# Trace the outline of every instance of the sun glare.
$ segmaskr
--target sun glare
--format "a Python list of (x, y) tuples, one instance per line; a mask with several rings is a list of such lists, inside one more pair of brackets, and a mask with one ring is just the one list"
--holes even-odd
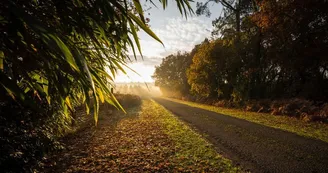
[(124, 70), (125, 70), (127, 74), (125, 74), (121, 72), (119, 72), (115, 79), (115, 82), (117, 83), (121, 83), (140, 82), (154, 82), (154, 80), (150, 77), (153, 75), (155, 68), (150, 66), (147, 66), (139, 62), (136, 63), (128, 64), (129, 68), (125, 67)]

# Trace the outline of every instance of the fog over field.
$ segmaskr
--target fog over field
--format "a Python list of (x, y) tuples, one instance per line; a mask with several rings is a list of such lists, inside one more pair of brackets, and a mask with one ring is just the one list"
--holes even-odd
[(123, 94), (131, 94), (138, 95), (144, 98), (154, 97), (158, 97), (162, 95), (161, 91), (160, 91), (159, 87), (155, 86), (154, 83), (144, 83), (138, 82), (136, 83), (115, 83), (114, 92), (114, 93)]

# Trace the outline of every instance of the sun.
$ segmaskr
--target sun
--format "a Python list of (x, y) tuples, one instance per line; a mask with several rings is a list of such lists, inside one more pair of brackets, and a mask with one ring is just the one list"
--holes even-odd
[(154, 82), (154, 81), (151, 76), (152, 76), (155, 70), (155, 67), (145, 65), (141, 62), (137, 62), (128, 65), (129, 68), (125, 67), (124, 68), (127, 74), (120, 72), (118, 74), (115, 78), (115, 83), (121, 83), (140, 82), (145, 82), (149, 83), (150, 82)]

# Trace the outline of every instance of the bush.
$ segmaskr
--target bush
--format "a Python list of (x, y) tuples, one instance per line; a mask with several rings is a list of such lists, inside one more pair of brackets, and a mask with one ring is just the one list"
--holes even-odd
[(226, 107), (226, 101), (224, 100), (219, 100), (221, 101), (216, 101), (213, 105), (217, 107)]
[(246, 105), (242, 105), (238, 103), (232, 101), (226, 100), (217, 100), (205, 98), (197, 98), (197, 102), (205, 104), (212, 105), (217, 107), (234, 108), (245, 108), (247, 111), (263, 113), (270, 113), (273, 115), (283, 115), (298, 118), (305, 121), (316, 121), (328, 123), (328, 103), (324, 104), (316, 104), (312, 101), (307, 100), (298, 98), (291, 99), (273, 100), (266, 99), (260, 100), (251, 100), (246, 103)]
[(285, 105), (282, 108), (282, 114), (283, 114), (296, 117), (300, 117), (300, 116), (303, 112), (308, 113), (307, 111), (311, 109), (310, 107), (314, 104), (313, 103), (309, 101), (302, 99), (294, 99), (287, 101)]
[(246, 106), (246, 111), (249, 111), (256, 112), (261, 108), (258, 102), (254, 100), (250, 101), (249, 101)]
[[(328, 123), (328, 103), (327, 103), (323, 105), (320, 110), (318, 116), (313, 117), (313, 121), (321, 121), (327, 123)], [(316, 113), (315, 115), (317, 115)]]
[(142, 101), (140, 97), (136, 95), (128, 94), (116, 94), (115, 96), (118, 101), (123, 107), (124, 108), (129, 108), (141, 105)]
[(195, 96), (189, 95), (185, 96), (184, 95), (181, 99), (181, 100), (186, 101), (195, 101), (196, 100)]
[[(317, 105), (313, 102), (308, 100), (297, 98), (293, 98), (295, 99), (291, 99), (277, 100), (271, 101), (267, 99), (265, 100), (252, 100), (247, 103), (246, 107), (246, 111), (257, 112), (270, 113), (273, 115), (284, 115), (298, 118), (305, 121), (314, 121), (327, 122), (328, 124), (328, 103), (319, 105)], [(221, 106), (223, 105), (222, 101), (218, 101), (215, 106)]]
[[(51, 109), (56, 109), (54, 108), (41, 109), (48, 111), (44, 112), (32, 111), (30, 108), (19, 105), (15, 102), (5, 101), (7, 102), (0, 102), (0, 153), (0, 169), (4, 172), (32, 172), (31, 168), (36, 167), (40, 160), (47, 152), (63, 147), (55, 140), (58, 134), (63, 134), (66, 129), (70, 124), (70, 119), (64, 118), (65, 116), (53, 115)], [(44, 108), (47, 106), (40, 103), (39, 106)]]
[(272, 111), (270, 105), (272, 101), (267, 99), (263, 100), (260, 100), (258, 104), (259, 104), (259, 110), (258, 108), (257, 112), (265, 113), (268, 113)]
[(283, 100), (276, 100), (272, 102), (270, 108), (272, 116), (273, 115), (282, 115), (283, 104), (284, 105), (285, 105), (285, 101)]

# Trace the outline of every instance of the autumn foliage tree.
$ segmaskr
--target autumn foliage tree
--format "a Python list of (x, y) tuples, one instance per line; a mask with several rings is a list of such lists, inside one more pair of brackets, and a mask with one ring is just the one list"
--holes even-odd
[[(227, 1), (211, 1), (198, 2), (197, 14), (209, 14), (208, 5), (212, 2), (221, 4), (223, 8), (223, 14), (213, 22), (214, 29), (213, 33), (214, 39), (201, 43), (192, 58), (192, 62), (186, 72), (190, 90), (189, 94), (193, 94), (195, 98), (223, 99), (238, 103), (244, 103), (249, 100), (294, 98), (298, 97), (318, 101), (327, 101), (328, 89), (328, 48), (328, 1), (314, 0), (297, 1), (293, 0), (280, 1), (272, 0)], [(155, 82), (160, 82), (158, 78)], [(182, 69), (177, 67), (174, 69)]]
[(258, 3), (261, 10), (253, 15), (252, 19), (263, 32), (263, 44), (267, 58), (271, 60), (276, 71), (276, 78), (272, 84), (277, 87), (277, 92), (281, 92), (289, 96), (300, 96), (312, 99), (327, 99), (327, 85), (328, 73), (327, 69), (328, 57), (328, 1), (312, 0), (297, 1), (289, 0), (282, 2), (278, 2), (271, 0), (265, 0)]
[(187, 82), (186, 71), (186, 70), (189, 66), (192, 58), (190, 53), (183, 53), (179, 52), (176, 54), (170, 55), (163, 59), (162, 63), (158, 66), (157, 66), (154, 74), (153, 77), (155, 80), (155, 85), (160, 87), (162, 92), (163, 93), (168, 96), (181, 98), (181, 96), (186, 95), (188, 95), (190, 87)]
[(230, 43), (223, 40), (210, 41), (206, 40), (199, 46), (192, 60), (192, 63), (188, 69), (187, 74), (188, 82), (191, 87), (191, 92), (198, 95), (203, 97), (218, 98), (226, 99), (230, 97), (232, 91), (230, 82), (235, 74), (233, 74), (232, 65), (230, 59), (227, 57), (232, 57), (234, 53)]

